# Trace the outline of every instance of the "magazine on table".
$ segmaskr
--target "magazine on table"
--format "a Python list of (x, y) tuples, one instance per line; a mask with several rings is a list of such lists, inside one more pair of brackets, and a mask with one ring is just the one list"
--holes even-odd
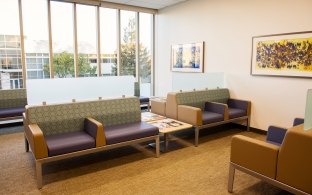
[(166, 117), (156, 114), (149, 112), (145, 112), (141, 114), (142, 118), (143, 119), (141, 120), (146, 122), (158, 120), (165, 119)]
[(177, 121), (170, 119), (162, 119), (164, 120), (156, 121), (152, 123), (151, 124), (158, 127), (160, 129), (170, 128), (182, 126), (183, 124)]

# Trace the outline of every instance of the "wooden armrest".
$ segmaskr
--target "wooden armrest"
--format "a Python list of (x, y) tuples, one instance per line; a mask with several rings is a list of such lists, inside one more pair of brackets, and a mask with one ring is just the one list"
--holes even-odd
[(31, 147), (33, 153), (36, 159), (40, 159), (43, 158), (48, 157), (48, 151), (45, 139), (42, 131), (38, 125), (36, 124), (30, 124), (26, 130), (25, 128), (25, 133), (27, 137), (29, 143)]
[(202, 112), (200, 108), (193, 107), (184, 105), (178, 105), (178, 120), (184, 122), (191, 124), (195, 126), (201, 126), (202, 124)]
[(164, 116), (166, 116), (166, 101), (158, 100), (152, 100), (154, 99), (150, 100), (151, 106), (151, 112), (157, 114)]
[(102, 124), (96, 120), (90, 117), (89, 117), (85, 119), (84, 126), (84, 130), (92, 136), (96, 141), (96, 147), (100, 147), (104, 145), (106, 145), (106, 139), (104, 135), (104, 128)]
[(240, 135), (232, 136), (231, 149), (231, 162), (239, 165), (259, 173), (269, 177), (275, 179), (276, 174), (276, 170), (279, 147), (265, 142), (244, 136)]

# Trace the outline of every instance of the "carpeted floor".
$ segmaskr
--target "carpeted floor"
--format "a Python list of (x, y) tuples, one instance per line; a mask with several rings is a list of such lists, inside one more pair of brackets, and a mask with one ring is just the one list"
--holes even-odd
[[(259, 139), (264, 139), (264, 136), (253, 132), (249, 132), (229, 126), (222, 126), (201, 131), (200, 134), (200, 143), (199, 147), (193, 147), (193, 131), (186, 131), (182, 133), (173, 135), (178, 139), (169, 143), (169, 151), (165, 153), (161, 153), (160, 158), (154, 158), (154, 149), (148, 146), (142, 145), (121, 148), (81, 157), (48, 164), (43, 167), (43, 175), (44, 186), (40, 191), (36, 187), (34, 160), (31, 153), (26, 153), (24, 149), (23, 126), (16, 126), (14, 127), (0, 127), (0, 194), (203, 194), (208, 195), (227, 194), (228, 165), (230, 152), (230, 141), (232, 136), (236, 134), (240, 134)], [(288, 193), (248, 175), (238, 171), (237, 170), (234, 185), (234, 194), (276, 194), (283, 195)]]

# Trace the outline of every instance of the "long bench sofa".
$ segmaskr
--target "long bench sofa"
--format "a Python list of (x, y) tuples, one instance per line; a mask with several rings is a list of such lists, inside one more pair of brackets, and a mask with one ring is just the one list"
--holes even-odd
[(38, 188), (42, 188), (42, 164), (50, 162), (110, 149), (132, 144), (155, 140), (156, 144), (156, 157), (159, 157), (159, 131), (157, 127), (151, 125), (141, 121), (141, 113), (139, 99), (135, 97), (113, 99), (50, 105), (32, 106), (26, 106), (26, 111), (24, 117), (26, 151), (29, 151), (29, 145), (34, 156), (36, 164), (36, 175)]
[(228, 89), (224, 88), (217, 89), (210, 89), (194, 91), (176, 92), (172, 92), (168, 93), (166, 101), (152, 100), (151, 103), (151, 111), (157, 114), (163, 115), (167, 117), (191, 124), (194, 126), (195, 132), (195, 146), (198, 146), (199, 131), (206, 128), (226, 123), (244, 120), (246, 120), (247, 124), (247, 130), (249, 130), (250, 122), (251, 101), (239, 100), (230, 98), (230, 94)]
[(25, 110), (25, 106), (27, 105), (26, 90), (27, 89), (13, 89), (9, 90), (0, 90), (0, 120), (7, 120), (19, 118), (22, 118), (22, 115)]

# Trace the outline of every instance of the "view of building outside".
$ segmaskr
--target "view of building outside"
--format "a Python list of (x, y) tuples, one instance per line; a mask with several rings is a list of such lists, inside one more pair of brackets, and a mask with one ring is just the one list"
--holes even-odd
[(0, 31), (0, 75), (1, 89), (5, 89), (22, 88), (23, 86), (23, 80), (21, 59), (20, 38), (19, 20), (18, 1), (16, 0), (0, 0), (0, 22), (1, 26)]
[[(118, 38), (120, 41), (120, 60), (119, 71), (120, 75), (132, 75), (136, 77), (136, 44), (137, 40), (136, 35), (136, 12), (120, 10), (120, 37), (118, 37), (117, 24), (118, 12), (116, 9), (104, 8), (100, 7), (100, 56), (101, 76), (114, 76), (118, 75), (117, 67)], [(39, 0), (22, 0), (22, 6), (23, 22), (26, 76), (27, 79), (39, 79), (50, 78), (48, 18), (47, 13), (47, 1)], [(0, 0), (0, 7), (0, 89), (6, 89), (23, 88), (23, 82), (21, 53), (21, 44), (18, 0)], [(62, 78), (75, 77), (74, 54), (74, 27), (73, 22), (74, 4), (54, 1), (51, 1), (51, 25), (53, 56), (53, 68), (54, 78)], [(91, 76), (98, 76), (97, 36), (96, 15), (96, 6), (91, 6), (76, 4), (77, 24), (78, 76), (82, 77)], [(141, 91), (144, 95), (149, 96), (151, 84), (152, 35), (152, 14), (139, 13), (139, 72)]]
[[(26, 61), (27, 79), (37, 79), (50, 78), (49, 69), (49, 54), (48, 29), (47, 6), (47, 1), (39, 0), (22, 0), (23, 21), (24, 39), (24, 44), (26, 57)], [(44, 66), (46, 66), (46, 71), (44, 71)]]

